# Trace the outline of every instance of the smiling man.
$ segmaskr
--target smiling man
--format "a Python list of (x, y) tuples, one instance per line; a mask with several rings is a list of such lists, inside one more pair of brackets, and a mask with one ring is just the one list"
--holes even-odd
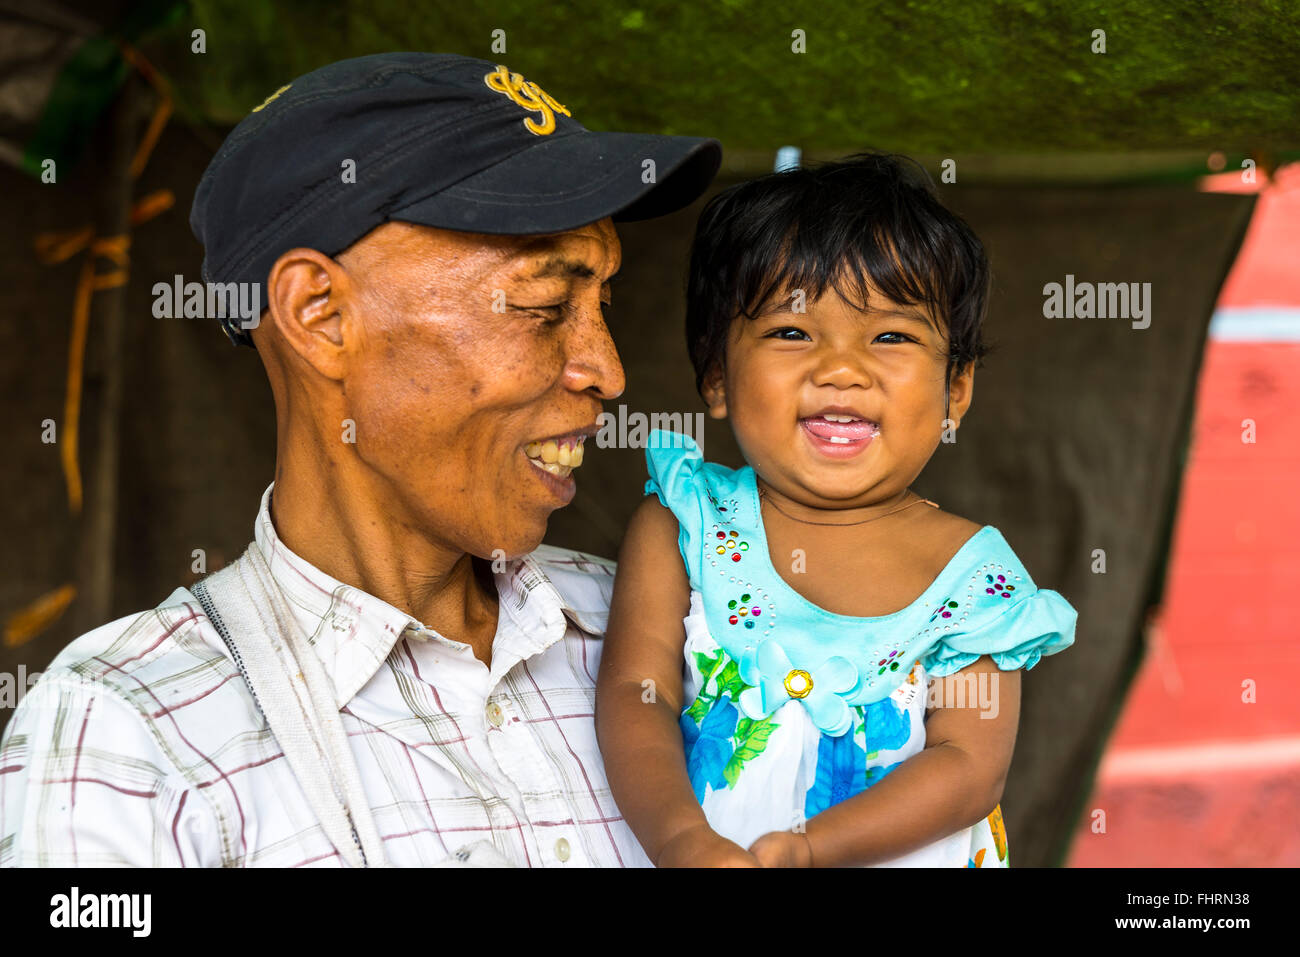
[(87, 633), (61, 653), (9, 723), (0, 754), (0, 865), (191, 865), (196, 866), (647, 865), (610, 795), (593, 733), (593, 693), (614, 567), (607, 561), (540, 545), (551, 512), (572, 500), (585, 438), (595, 433), (602, 402), (621, 394), (625, 377), (602, 315), (622, 256), (612, 221), (670, 213), (701, 195), (719, 166), (715, 140), (587, 131), (546, 90), (497, 64), (450, 55), (388, 54), (335, 63), (284, 86), (232, 131), (200, 182), (190, 222), (205, 247), (204, 281), (264, 284), (266, 308), (257, 324), (221, 320), (232, 340), (255, 347), (271, 383), (277, 420), (276, 479), (264, 494), (248, 552), (230, 567), (170, 596), (157, 608)]

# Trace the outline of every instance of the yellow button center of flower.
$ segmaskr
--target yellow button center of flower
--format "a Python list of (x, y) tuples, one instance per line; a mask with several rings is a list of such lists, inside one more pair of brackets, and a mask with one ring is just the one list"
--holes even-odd
[(784, 677), (784, 687), (790, 697), (800, 699), (805, 697), (812, 691), (813, 683), (811, 676), (807, 671), (799, 669), (793, 669)]

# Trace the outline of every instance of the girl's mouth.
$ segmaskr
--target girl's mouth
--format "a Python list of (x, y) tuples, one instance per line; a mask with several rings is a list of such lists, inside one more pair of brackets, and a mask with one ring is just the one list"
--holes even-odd
[(880, 431), (879, 424), (856, 415), (826, 412), (800, 419), (800, 426), (814, 449), (824, 455), (834, 458), (847, 458), (857, 455), (868, 447)]

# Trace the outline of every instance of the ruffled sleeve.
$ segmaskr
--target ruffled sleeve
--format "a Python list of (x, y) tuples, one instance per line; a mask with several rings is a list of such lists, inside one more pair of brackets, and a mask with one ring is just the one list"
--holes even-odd
[(940, 677), (952, 674), (988, 654), (1000, 670), (1031, 669), (1043, 656), (1057, 653), (1073, 644), (1077, 612), (1062, 595), (1052, 590), (1034, 589), (996, 614), (978, 619), (968, 631), (957, 630), (940, 638), (933, 648), (921, 657), (922, 665), (931, 676)]
[(649, 477), (644, 488), (645, 494), (655, 494), (663, 505), (672, 511), (679, 524), (678, 544), (693, 588), (699, 589), (702, 544), (703, 504), (707, 496), (707, 487), (701, 474), (704, 462), (701, 450), (689, 436), (680, 433), (656, 429), (650, 432), (646, 447), (646, 455)]

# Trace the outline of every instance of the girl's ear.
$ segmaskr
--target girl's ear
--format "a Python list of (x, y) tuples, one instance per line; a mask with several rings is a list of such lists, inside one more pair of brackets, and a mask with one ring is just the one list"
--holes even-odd
[(708, 414), (715, 419), (724, 419), (727, 414), (723, 370), (716, 364), (706, 375), (701, 385), (701, 394), (705, 401), (708, 408)]
[(970, 361), (962, 371), (951, 379), (949, 390), (949, 416), (958, 423), (965, 417), (973, 399), (974, 361)]

